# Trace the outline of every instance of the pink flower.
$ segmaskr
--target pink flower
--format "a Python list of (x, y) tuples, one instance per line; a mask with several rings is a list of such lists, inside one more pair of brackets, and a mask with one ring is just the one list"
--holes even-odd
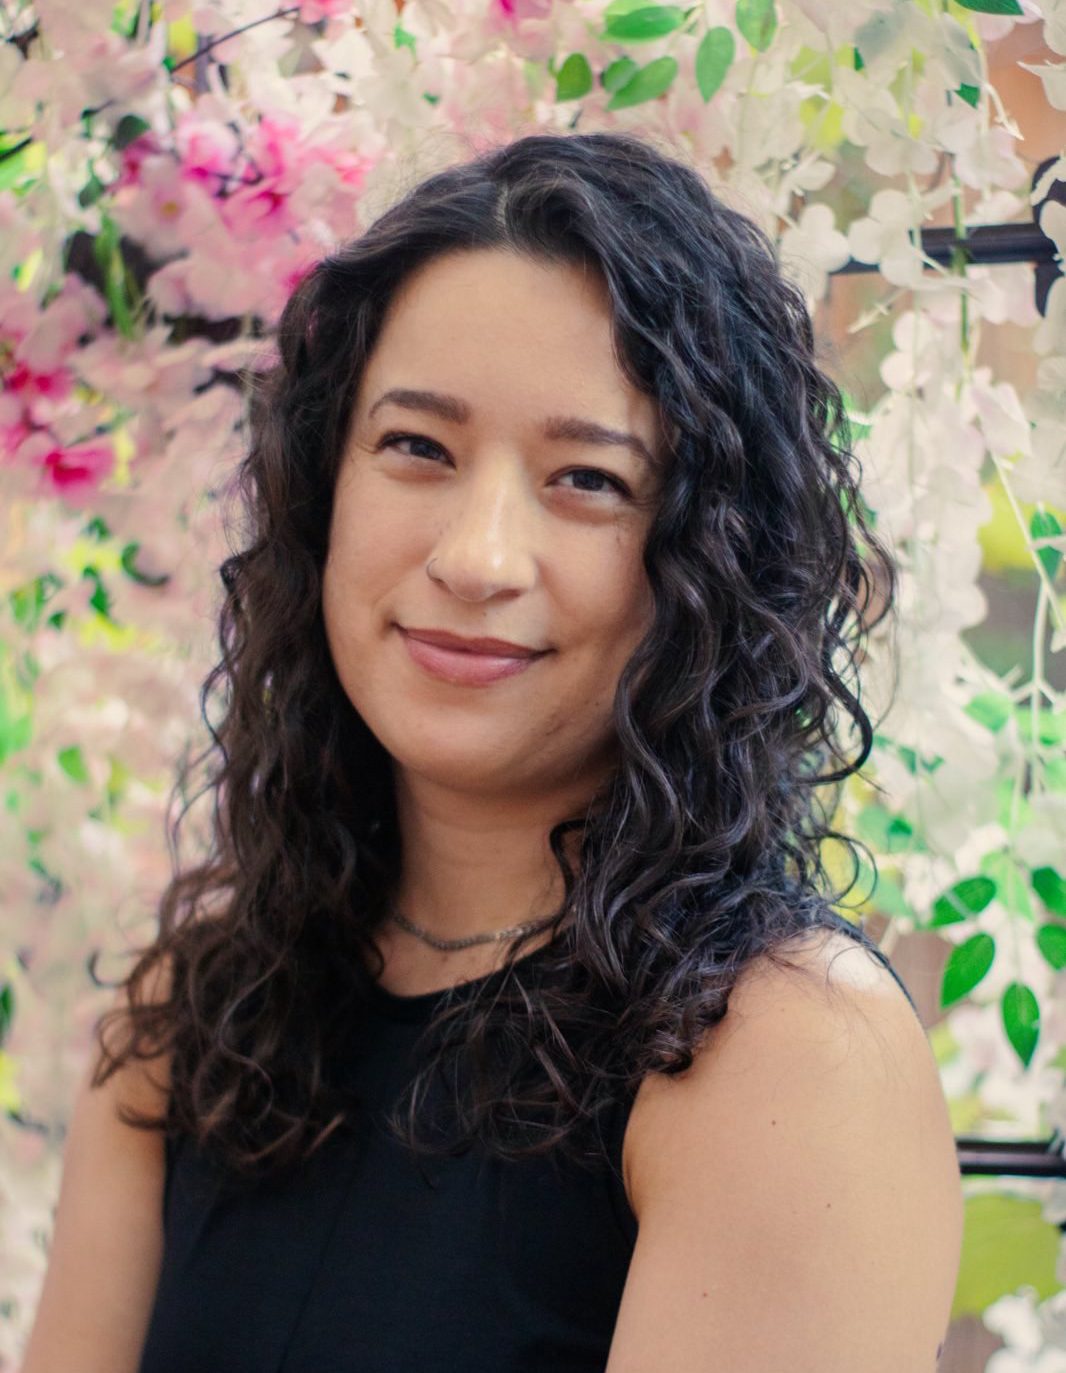
[(196, 111), (188, 111), (180, 117), (177, 124), (174, 141), (181, 160), (182, 176), (187, 180), (199, 182), (210, 195), (217, 196), (228, 178), (233, 174), (240, 152), (240, 144), (236, 132), (219, 120), (205, 118)]
[(56, 492), (76, 498), (89, 493), (112, 471), (114, 464), (114, 452), (111, 443), (105, 440), (93, 439), (64, 447), (52, 446), (39, 460)]
[(282, 114), (265, 115), (246, 136), (245, 147), (248, 164), (242, 185), (220, 203), (220, 213), (231, 234), (240, 239), (253, 240), (267, 232), (278, 237), (295, 226), (289, 208), (290, 193), (300, 181), (299, 159), (306, 156), (306, 150), (300, 148), (301, 130), (299, 123), (294, 117)]
[(248, 155), (260, 173), (266, 178), (283, 175), (295, 160), (294, 155), (301, 140), (301, 127), (296, 117), (276, 113), (263, 116), (250, 132), (246, 145)]
[(313, 24), (325, 18), (341, 17), (351, 10), (350, 0), (301, 0), (299, 18), (302, 23)]
[(9, 419), (4, 414), (0, 413), (0, 460), (10, 460), (32, 432), (31, 428), (21, 415), (15, 415)]
[(239, 239), (252, 240), (266, 232), (281, 236), (292, 227), (287, 209), (290, 197), (265, 182), (249, 187), (243, 187), (221, 202), (220, 212), (224, 222), (233, 236)]
[(58, 402), (69, 397), (73, 389), (73, 380), (66, 368), (58, 368), (52, 371), (35, 371), (19, 358), (4, 377), (4, 388), (11, 393), (22, 393), (28, 404), (35, 396)]
[(550, 0), (493, 0), (493, 7), (500, 13), (511, 19), (518, 21), (528, 18), (546, 18), (551, 9)]
[(213, 200), (198, 183), (181, 177), (173, 159), (167, 156), (150, 156), (140, 165), (138, 182), (128, 184), (116, 193), (112, 207), (112, 214), (124, 233), (143, 245), (155, 257), (168, 257), (179, 253), (191, 246), (217, 221)]
[(147, 158), (160, 156), (164, 151), (163, 146), (153, 131), (147, 130), (121, 150), (121, 166), (119, 174), (109, 189), (116, 191), (128, 185), (139, 185), (141, 178), (141, 169)]

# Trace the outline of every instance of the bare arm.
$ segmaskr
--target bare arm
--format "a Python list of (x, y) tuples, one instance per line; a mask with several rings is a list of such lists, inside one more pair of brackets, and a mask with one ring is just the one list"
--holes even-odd
[(94, 1090), (89, 1084), (94, 1058), (91, 1054), (77, 1091), (63, 1154), (63, 1171), (47, 1270), (21, 1372), (30, 1373), (136, 1373), (152, 1307), (163, 1252), (162, 1201), (165, 1167), (163, 1134), (138, 1130), (121, 1122), (116, 1112), (119, 1103), (158, 1115), (166, 1105), (167, 1065), (131, 1062)]
[(934, 1373), (949, 1319), (961, 1252), (962, 1191), (953, 1134), (934, 1058), (920, 1023), (890, 975), (849, 940), (830, 968), (831, 991), (822, 988), (828, 954), (810, 981), (768, 965), (734, 991), (726, 1017), (710, 1034), (687, 1074), (643, 1083), (627, 1133), (630, 1193), (639, 1221), (639, 1231), (606, 1373), (705, 1373), (713, 1368), (738, 1373)]

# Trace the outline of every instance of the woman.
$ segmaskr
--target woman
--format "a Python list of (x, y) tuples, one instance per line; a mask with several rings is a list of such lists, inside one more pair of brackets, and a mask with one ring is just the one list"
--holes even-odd
[[(873, 729), (846, 677), (874, 590), (890, 605), (894, 567), (866, 521), (838, 393), (813, 361), (810, 319), (760, 231), (714, 198), (698, 175), (632, 135), (533, 135), (432, 176), (299, 283), (279, 323), (280, 361), (253, 406), (253, 442), (241, 473), (250, 537), (223, 569), (222, 658), (204, 688), (230, 688), (216, 742), (214, 854), (167, 889), (157, 937), (124, 983), (130, 1002), (104, 1018), (131, 1031), (83, 1086), (70, 1130), (53, 1250), (25, 1373), (79, 1369), (517, 1373), (535, 1370), (933, 1373), (958, 1271), (962, 1200), (950, 1124), (930, 1048), (906, 991), (868, 938), (832, 910), (818, 849), (828, 830), (814, 784), (839, 783), (867, 758)], [(849, 763), (833, 740), (840, 708), (860, 730), (860, 756)]]

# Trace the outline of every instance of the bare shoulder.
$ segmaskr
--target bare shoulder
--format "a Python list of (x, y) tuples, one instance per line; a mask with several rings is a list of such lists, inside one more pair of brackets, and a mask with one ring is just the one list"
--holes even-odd
[[(899, 984), (882, 962), (856, 939), (838, 930), (819, 928), (799, 935), (779, 946), (779, 951), (794, 968), (801, 970), (803, 978), (797, 985), (828, 993), (834, 1000), (837, 991), (850, 992), (884, 996), (914, 1014)], [(775, 996), (782, 985), (797, 980), (787, 967), (783, 969), (768, 957), (756, 958), (743, 972), (736, 988), (737, 1001), (746, 1003), (761, 996)]]
[(765, 956), (754, 959), (743, 970), (730, 996), (726, 1016), (707, 1034), (688, 1072), (676, 1075), (652, 1074), (642, 1083), (626, 1134), (626, 1178), (635, 1212), (639, 1204), (639, 1183), (644, 1153), (656, 1150), (656, 1129), (667, 1128), (671, 1114), (691, 1110), (695, 1101), (705, 1099), (717, 1109), (731, 1090), (740, 1091), (763, 1079), (800, 1070), (823, 1073), (847, 1054), (860, 1056), (852, 1064), (853, 1075), (873, 1070), (875, 1057), (886, 1071), (893, 1063), (913, 1078), (914, 1070), (939, 1087), (937, 1070), (925, 1032), (895, 978), (864, 946), (841, 931), (817, 930), (778, 946), (786, 961), (783, 965)]
[[(98, 1086), (92, 1083), (101, 1055), (94, 1039), (76, 1093), (63, 1152), (62, 1176), (46, 1270), (22, 1367), (24, 1373), (54, 1373), (75, 1367), (86, 1373), (136, 1373), (163, 1254), (162, 1202), (165, 1177), (164, 1140), (159, 1132), (134, 1129), (121, 1118), (126, 1109), (149, 1117), (165, 1114), (170, 1082), (167, 1058), (127, 1061)], [(145, 979), (143, 1000), (150, 1002), (170, 994), (170, 966), (160, 962)], [(113, 995), (108, 1011), (125, 1008), (125, 988)]]
[(932, 1373), (948, 1320), (961, 1249), (962, 1197), (954, 1138), (935, 1060), (922, 1024), (895, 978), (868, 950), (844, 933), (830, 931), (798, 939), (784, 949), (792, 968), (761, 957), (743, 971), (724, 1017), (705, 1037), (688, 1072), (647, 1078), (637, 1095), (625, 1140), (623, 1170), (640, 1228), (607, 1373), (625, 1373), (651, 1365), (654, 1350), (678, 1373), (717, 1363), (738, 1373), (766, 1373), (782, 1366), (803, 1370)]

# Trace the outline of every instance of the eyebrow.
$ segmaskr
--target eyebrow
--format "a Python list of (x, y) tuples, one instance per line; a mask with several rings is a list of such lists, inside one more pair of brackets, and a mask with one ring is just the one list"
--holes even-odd
[[(625, 447), (641, 460), (654, 468), (657, 464), (649, 448), (638, 435), (602, 425), (597, 422), (574, 417), (552, 416), (545, 421), (542, 431), (549, 440), (565, 440), (594, 445)], [(382, 394), (368, 410), (368, 420), (382, 406), (390, 402), (399, 407), (432, 414), (444, 420), (459, 424), (466, 423), (470, 417), (470, 407), (460, 398), (432, 391), (407, 388), (393, 388)]]

